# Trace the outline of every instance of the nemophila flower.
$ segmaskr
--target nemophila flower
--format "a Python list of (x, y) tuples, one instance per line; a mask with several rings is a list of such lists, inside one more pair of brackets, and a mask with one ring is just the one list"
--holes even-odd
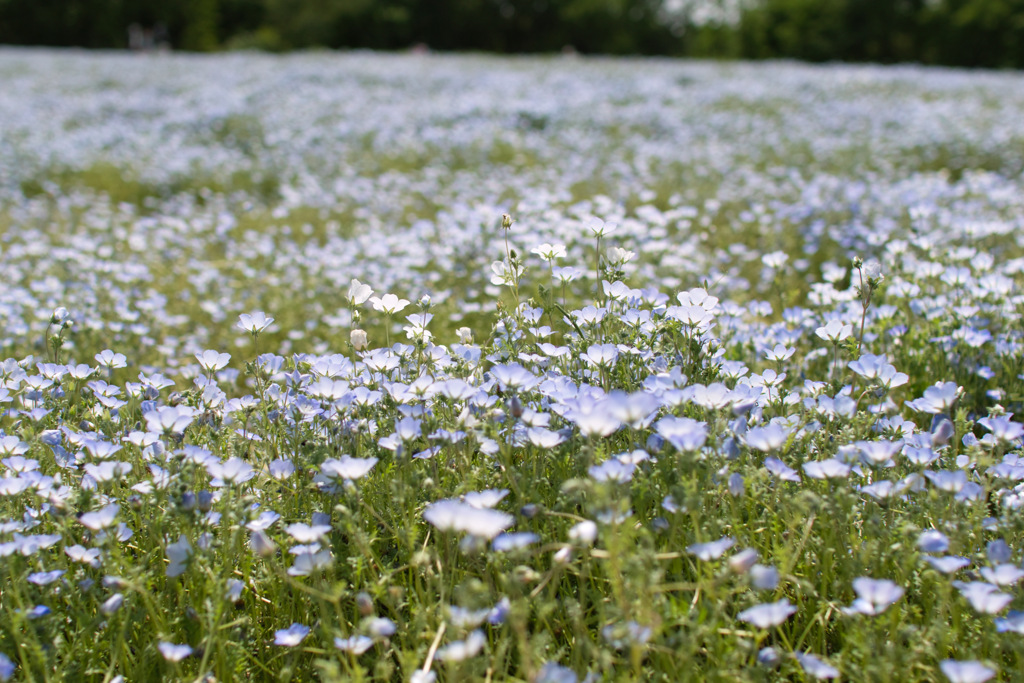
[(820, 338), (833, 344), (837, 344), (842, 341), (848, 338), (852, 335), (853, 329), (851, 324), (846, 324), (836, 319), (831, 319), (826, 325), (819, 327), (815, 330), (815, 334)]
[(364, 625), (367, 632), (374, 638), (387, 638), (393, 636), (397, 631), (397, 626), (392, 620), (385, 617), (372, 617), (364, 620)]
[(489, 608), (475, 610), (454, 606), (447, 606), (447, 617), (449, 625), (456, 629), (470, 629), (475, 628), (483, 623), (487, 618), (490, 612)]
[(627, 425), (634, 429), (639, 429), (647, 426), (656, 413), (661, 407), (661, 401), (651, 393), (643, 391), (627, 394), (623, 392), (617, 391), (611, 393), (608, 398), (608, 409), (612, 416), (622, 423)]
[(820, 659), (816, 656), (808, 653), (796, 652), (794, 654), (805, 673), (814, 678), (821, 679), (831, 679), (836, 678), (841, 674), (838, 670)]
[(928, 557), (924, 558), (932, 567), (941, 573), (948, 574), (952, 574), (967, 566), (971, 563), (969, 559), (958, 556), (945, 556), (943, 557)]
[(594, 438), (603, 438), (612, 434), (621, 427), (621, 423), (613, 415), (610, 401), (605, 397), (582, 396), (574, 400), (569, 400), (564, 403), (565, 409), (564, 417), (572, 421), (583, 436)]
[(195, 409), (182, 405), (177, 406), (161, 406), (144, 414), (148, 430), (155, 433), (181, 434), (193, 421), (197, 413)]
[(561, 244), (552, 244), (544, 243), (530, 250), (535, 254), (545, 261), (551, 261), (557, 258), (565, 257), (567, 253), (565, 245)]
[(850, 607), (843, 608), (844, 614), (862, 614), (872, 616), (882, 613), (903, 596), (905, 590), (892, 581), (884, 579), (874, 579), (867, 577), (861, 577), (853, 580), (853, 587), (858, 596)]
[(918, 537), (917, 546), (921, 551), (931, 553), (942, 553), (947, 551), (949, 547), (949, 540), (947, 536), (941, 532), (933, 529), (922, 532)]
[(800, 482), (801, 478), (798, 472), (788, 466), (782, 461), (773, 457), (769, 457), (764, 460), (763, 465), (771, 474), (783, 481)]
[(573, 541), (587, 545), (591, 545), (596, 541), (598, 534), (598, 528), (597, 524), (589, 520), (583, 520), (569, 529), (568, 534), (568, 538)]
[(181, 534), (177, 542), (167, 545), (167, 556), (169, 563), (165, 570), (165, 575), (172, 578), (179, 576), (185, 572), (188, 562), (192, 555), (193, 550), (186, 536)]
[(771, 452), (780, 449), (787, 441), (792, 431), (783, 427), (779, 424), (774, 422), (762, 427), (754, 427), (749, 429), (742, 436), (743, 441), (749, 447), (764, 452)]
[(205, 466), (212, 479), (210, 485), (214, 487), (221, 487), (242, 484), (252, 479), (255, 475), (255, 469), (245, 461), (235, 456), (223, 463), (212, 461), (207, 461)]
[(424, 519), (440, 530), (462, 532), (490, 540), (513, 525), (514, 518), (506, 513), (486, 508), (480, 509), (456, 500), (442, 500), (428, 505), (423, 513)]
[(276, 553), (277, 547), (271, 539), (265, 533), (263, 529), (254, 529), (251, 534), (249, 543), (251, 548), (255, 554), (261, 557), (269, 557)]
[(257, 335), (265, 330), (274, 322), (274, 318), (268, 317), (262, 310), (247, 314), (240, 314), (239, 319), (236, 325), (239, 329), (248, 332), (253, 335)]
[(334, 637), (334, 645), (338, 650), (358, 656), (366, 652), (373, 644), (373, 640), (366, 636), (358, 635), (354, 635), (347, 638)]
[(661, 419), (655, 423), (656, 431), (677, 450), (683, 452), (692, 452), (700, 449), (706, 441), (708, 434), (706, 424), (689, 418), (669, 416)]
[(751, 585), (758, 590), (775, 590), (779, 582), (779, 571), (773, 566), (768, 566), (756, 564), (749, 570)]
[(270, 510), (261, 512), (257, 518), (247, 523), (246, 527), (252, 531), (261, 531), (268, 528), (281, 518), (280, 514)]
[(552, 431), (538, 427), (532, 427), (526, 430), (526, 439), (533, 445), (539, 448), (546, 449), (551, 449), (565, 441), (565, 437), (561, 433)]
[(9, 659), (6, 655), (0, 653), (0, 681), (8, 681), (14, 674), (17, 668), (16, 664)]
[(369, 285), (361, 283), (358, 279), (352, 278), (347, 296), (350, 306), (357, 306), (366, 302), (374, 292)]
[(1014, 597), (1010, 594), (999, 592), (997, 586), (988, 583), (978, 582), (967, 582), (955, 581), (953, 584), (970, 603), (975, 610), (982, 613), (993, 614), (1000, 612), (1008, 606)]
[(1024, 435), (1024, 425), (1010, 420), (1011, 416), (1006, 415), (1002, 416), (990, 416), (979, 419), (977, 422), (990, 431), (992, 436), (997, 442), (1004, 443), (1010, 443), (1021, 439)]
[(578, 677), (574, 671), (555, 662), (547, 662), (541, 668), (534, 679), (534, 683), (577, 683)]
[(1012, 586), (1024, 578), (1024, 571), (1015, 565), (1009, 564), (1001, 564), (994, 567), (984, 567), (980, 569), (980, 573), (985, 580), (990, 583), (999, 586)]
[(997, 618), (995, 622), (996, 629), (998, 633), (1011, 632), (1024, 635), (1024, 612), (1011, 610), (1005, 618)]
[(23, 442), (16, 436), (7, 435), (0, 437), (0, 455), (5, 456), (18, 456), (26, 453), (29, 449), (29, 444)]
[(922, 397), (912, 401), (908, 401), (906, 405), (916, 411), (931, 414), (947, 414), (954, 403), (960, 395), (963, 389), (954, 382), (940, 382), (926, 389)]
[(311, 544), (296, 546), (289, 549), (289, 553), (295, 556), (294, 564), (286, 571), (291, 576), (308, 576), (330, 566), (333, 562), (333, 557), (330, 551), (326, 549), (322, 549), (318, 542)]
[(111, 504), (106, 506), (98, 511), (84, 513), (79, 516), (79, 522), (84, 526), (94, 531), (97, 531), (114, 525), (120, 506), (116, 504)]
[(338, 478), (348, 480), (355, 480), (366, 476), (378, 462), (378, 458), (354, 458), (348, 455), (342, 455), (339, 459), (330, 458), (321, 463), (321, 473), (330, 479)]
[(224, 596), (230, 603), (238, 603), (245, 588), (245, 584), (240, 580), (232, 578), (226, 581)]
[(489, 371), (491, 375), (498, 383), (503, 390), (517, 389), (522, 391), (526, 391), (536, 386), (540, 380), (531, 372), (517, 363), (508, 363), (510, 364), (495, 365)]
[(860, 453), (862, 459), (869, 465), (884, 465), (891, 462), (892, 458), (902, 449), (903, 444), (899, 442), (885, 441), (857, 441), (854, 445)]
[(999, 538), (987, 543), (986, 548), (986, 554), (989, 561), (993, 563), (1006, 563), (1010, 561), (1012, 557), (1012, 552), (1009, 546), (1004, 539)]
[(601, 482), (624, 483), (630, 481), (636, 468), (635, 464), (629, 463), (625, 463), (616, 459), (610, 459), (598, 465), (594, 465), (588, 468), (588, 474), (596, 481)]
[(227, 366), (231, 358), (230, 354), (207, 349), (201, 352), (196, 353), (195, 356), (200, 366), (205, 370), (209, 372), (215, 372)]
[(65, 574), (64, 570), (53, 570), (49, 571), (37, 572), (28, 575), (27, 580), (30, 583), (41, 586), (46, 586), (60, 579)]
[(289, 628), (275, 631), (275, 635), (274, 644), (279, 646), (288, 647), (293, 647), (298, 645), (310, 632), (310, 627), (294, 622), (288, 627)]
[(461, 501), (472, 507), (479, 509), (492, 508), (499, 504), (510, 492), (506, 489), (488, 489), (481, 491), (473, 491), (465, 493), (461, 498)]
[(927, 479), (937, 488), (944, 491), (955, 493), (959, 493), (967, 485), (967, 473), (962, 470), (948, 471), (950, 470), (942, 470), (936, 471), (926, 470), (924, 474)]
[(960, 661), (948, 659), (940, 661), (940, 668), (951, 683), (983, 683), (991, 679), (996, 675), (997, 671), (989, 668), (977, 661)]
[(101, 551), (96, 548), (88, 549), (83, 546), (77, 544), (65, 548), (65, 552), (72, 561), (78, 562), (96, 568), (100, 567), (100, 559)]
[(164, 641), (158, 642), (158, 649), (165, 660), (174, 663), (180, 662), (193, 654), (193, 649), (186, 644), (176, 644)]
[(728, 563), (730, 570), (737, 574), (746, 574), (756, 564), (758, 557), (758, 552), (752, 548), (747, 548), (740, 551), (729, 558)]
[(715, 541), (695, 544), (691, 545), (686, 548), (687, 552), (703, 561), (710, 561), (718, 559), (735, 544), (735, 540), (727, 536)]
[(652, 628), (631, 620), (608, 625), (601, 629), (601, 634), (605, 641), (614, 648), (618, 650), (625, 650), (633, 646), (646, 644), (654, 633)]
[(112, 595), (100, 605), (100, 612), (105, 615), (111, 615), (118, 611), (124, 602), (124, 596), (120, 593), (116, 593)]
[(583, 276), (583, 272), (576, 268), (571, 266), (560, 267), (556, 266), (551, 269), (551, 272), (553, 279), (562, 284), (567, 284)]
[[(26, 458), (20, 455), (15, 455), (0, 460), (2, 464), (15, 474), (29, 472), (36, 470), (39, 466), (38, 460)], [(24, 444), (24, 448), (23, 452), (28, 450), (28, 445)]]
[(751, 624), (758, 628), (767, 629), (780, 625), (796, 612), (797, 608), (785, 598), (777, 602), (757, 605), (742, 612), (737, 615), (737, 619)]
[(766, 360), (773, 362), (783, 362), (789, 359), (795, 352), (795, 347), (788, 347), (784, 344), (778, 343), (771, 349), (766, 352), (765, 356)]
[(296, 469), (294, 463), (288, 459), (277, 459), (270, 462), (267, 467), (270, 474), (274, 479), (281, 481), (287, 480), (295, 473)]
[(434, 683), (437, 679), (436, 672), (428, 670), (418, 669), (413, 671), (410, 677), (409, 683)]
[(286, 527), (285, 530), (290, 536), (300, 543), (313, 543), (320, 540), (331, 531), (331, 526), (326, 524), (308, 525), (304, 523), (295, 523)]
[(803, 464), (803, 469), (806, 474), (813, 479), (842, 479), (848, 477), (852, 467), (836, 459), (828, 459), (821, 461), (810, 461)]
[(124, 354), (114, 352), (110, 349), (106, 349), (96, 354), (94, 358), (99, 366), (111, 369), (125, 368), (127, 364), (127, 358)]
[(437, 658), (446, 662), (459, 662), (475, 656), (481, 651), (486, 643), (486, 637), (482, 630), (473, 630), (464, 641), (455, 641), (441, 648), (437, 652)]
[(368, 299), (375, 310), (389, 315), (393, 315), (400, 312), (406, 308), (410, 302), (393, 294), (388, 293), (380, 297), (373, 296)]

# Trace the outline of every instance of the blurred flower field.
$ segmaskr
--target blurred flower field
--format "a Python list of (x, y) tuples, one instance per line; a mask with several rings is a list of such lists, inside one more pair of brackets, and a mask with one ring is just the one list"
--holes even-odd
[(0, 67), (0, 513), (0, 679), (34, 681), (754, 681), (801, 680), (1012, 681), (1024, 672), (1024, 322), (1024, 78), (1020, 74), (897, 67), (346, 53), (192, 56), (0, 49)]

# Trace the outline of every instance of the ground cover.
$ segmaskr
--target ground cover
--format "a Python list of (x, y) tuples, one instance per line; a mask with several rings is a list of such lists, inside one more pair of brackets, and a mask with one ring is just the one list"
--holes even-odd
[(0, 50), (0, 110), (0, 405), (0, 677), (21, 680), (780, 680), (1012, 680), (1024, 666), (1021, 437), (1024, 223), (1024, 80), (1017, 74), (926, 69), (551, 58), (342, 54), (184, 56)]

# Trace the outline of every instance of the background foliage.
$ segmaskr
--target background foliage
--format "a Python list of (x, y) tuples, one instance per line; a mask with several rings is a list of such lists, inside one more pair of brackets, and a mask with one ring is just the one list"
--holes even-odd
[(122, 49), (128, 46), (128, 25), (161, 26), (171, 48), (204, 51), (237, 48), (280, 50), (319, 47), (393, 49), (422, 44), (441, 50), (478, 50), (510, 53), (559, 51), (568, 46), (585, 53), (648, 54), (734, 58), (793, 58), (814, 61), (914, 62), (977, 67), (1024, 67), (1024, 0), (750, 0), (738, 3), (730, 0), (165, 0), (0, 0), (0, 43)]

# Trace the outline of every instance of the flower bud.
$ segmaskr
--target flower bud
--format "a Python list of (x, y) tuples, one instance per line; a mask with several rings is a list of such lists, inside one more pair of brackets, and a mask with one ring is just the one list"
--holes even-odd
[(507, 212), (502, 215), (502, 228), (506, 230), (510, 229), (513, 222), (512, 217)]
[(102, 603), (99, 610), (105, 615), (110, 615), (116, 612), (122, 605), (124, 601), (124, 596), (120, 593), (116, 593)]
[(268, 557), (274, 554), (277, 550), (276, 546), (270, 538), (262, 531), (256, 531), (251, 534), (250, 541), (250, 545), (254, 553), (261, 557)]
[(367, 346), (368, 341), (367, 338), (367, 333), (361, 329), (352, 329), (350, 333), (350, 340), (353, 347), (356, 351), (363, 351)]
[(746, 574), (756, 563), (758, 558), (758, 554), (756, 550), (752, 548), (747, 548), (737, 553), (728, 559), (728, 563), (730, 570), (737, 574)]

